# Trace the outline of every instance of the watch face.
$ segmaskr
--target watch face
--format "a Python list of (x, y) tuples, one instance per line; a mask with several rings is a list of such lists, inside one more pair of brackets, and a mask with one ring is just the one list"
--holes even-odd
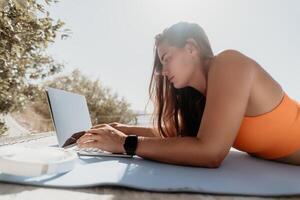
[(126, 153), (131, 155), (135, 154), (135, 151), (137, 147), (137, 136), (135, 135), (131, 135), (127, 136), (125, 140), (124, 147), (126, 151)]

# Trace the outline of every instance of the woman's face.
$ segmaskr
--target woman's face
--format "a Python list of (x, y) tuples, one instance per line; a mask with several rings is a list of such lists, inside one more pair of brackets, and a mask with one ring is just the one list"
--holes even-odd
[(162, 70), (162, 74), (173, 84), (175, 88), (182, 88), (190, 85), (191, 80), (197, 69), (199, 70), (199, 65), (201, 65), (200, 59), (198, 55), (199, 53), (191, 44), (187, 43), (183, 48), (179, 48), (172, 46), (167, 45), (166, 43), (161, 43), (163, 44), (158, 45), (158, 55), (163, 67)]

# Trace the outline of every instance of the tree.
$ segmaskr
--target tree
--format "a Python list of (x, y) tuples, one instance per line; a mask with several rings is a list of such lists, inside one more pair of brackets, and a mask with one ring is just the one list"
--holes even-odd
[[(59, 63), (55, 62), (53, 58), (45, 53), (47, 46), (60, 34), (62, 38), (68, 36), (67, 29), (60, 31), (64, 24), (61, 20), (55, 21), (50, 17), (49, 12), (45, 11), (44, 6), (34, 0), (0, 0), (0, 86), (0, 114), (3, 115), (14, 111), (21, 110), (24, 106), (25, 102), (35, 97), (35, 92), (32, 80), (42, 79), (55, 74), (61, 71), (64, 66)], [(0, 121), (0, 134), (7, 130), (3, 121)], [(49, 5), (56, 0), (45, 0), (44, 2)]]
[[(51, 87), (81, 94), (85, 96), (87, 100), (88, 106), (92, 120), (92, 124), (116, 122), (124, 123), (128, 123), (137, 124), (137, 114), (133, 112), (130, 108), (130, 104), (123, 98), (119, 99), (117, 94), (112, 94), (110, 88), (103, 87), (100, 83), (98, 79), (94, 81), (91, 80), (86, 76), (81, 73), (80, 70), (76, 69), (69, 75), (62, 75), (48, 81), (45, 81), (39, 88), (35, 88), (36, 92), (36, 96), (30, 105), (36, 113), (37, 113), (44, 119), (40, 121), (46, 123), (51, 123), (51, 119), (45, 93), (45, 87)], [(51, 124), (46, 124), (41, 127), (51, 127)], [(44, 131), (51, 131), (49, 130), (38, 130), (39, 132)]]

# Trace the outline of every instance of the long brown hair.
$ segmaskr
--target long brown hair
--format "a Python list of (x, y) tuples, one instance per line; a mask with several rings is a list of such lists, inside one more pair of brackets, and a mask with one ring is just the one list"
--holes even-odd
[(186, 87), (177, 89), (168, 81), (166, 77), (161, 75), (162, 69), (162, 64), (159, 58), (157, 48), (162, 42), (167, 42), (167, 44), (178, 48), (182, 48), (185, 46), (187, 38), (192, 38), (196, 41), (198, 46), (201, 50), (202, 55), (202, 59), (209, 58), (214, 56), (207, 36), (203, 29), (197, 23), (179, 22), (165, 29), (160, 33), (155, 36), (154, 55), (154, 61), (151, 79), (149, 87), (149, 92), (150, 98), (154, 103), (154, 112), (152, 118), (154, 127), (160, 135), (162, 137), (191, 136), (196, 136), (200, 125), (206, 101), (205, 97), (202, 93), (191, 87)]

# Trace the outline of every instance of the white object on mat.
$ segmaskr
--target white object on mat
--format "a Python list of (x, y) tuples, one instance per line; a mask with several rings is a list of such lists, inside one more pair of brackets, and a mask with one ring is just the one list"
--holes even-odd
[(46, 174), (55, 174), (60, 173), (67, 172), (73, 169), (78, 158), (77, 154), (75, 153), (61, 148), (49, 147), (32, 148), (28, 147), (16, 146), (13, 145), (11, 146), (0, 147), (0, 171), (3, 173), (24, 176), (38, 176)]

